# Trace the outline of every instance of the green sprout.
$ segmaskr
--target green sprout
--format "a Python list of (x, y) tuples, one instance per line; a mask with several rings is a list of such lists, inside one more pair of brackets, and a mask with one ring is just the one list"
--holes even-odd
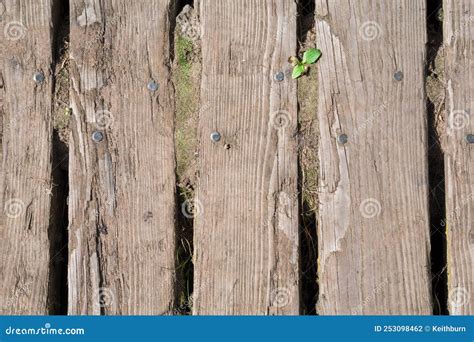
[(297, 79), (307, 71), (309, 67), (309, 65), (313, 64), (320, 58), (322, 53), (319, 49), (311, 48), (304, 52), (302, 62), (296, 57), (293, 56), (289, 58), (289, 63), (291, 63), (294, 67), (292, 75), (292, 79)]

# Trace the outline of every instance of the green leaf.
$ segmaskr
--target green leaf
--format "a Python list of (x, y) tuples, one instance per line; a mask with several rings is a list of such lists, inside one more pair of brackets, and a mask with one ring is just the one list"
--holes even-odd
[(318, 49), (313, 48), (306, 51), (303, 56), (303, 63), (306, 64), (312, 64), (316, 62), (321, 56), (322, 52)]
[(303, 63), (300, 63), (294, 67), (292, 75), (292, 78), (295, 79), (299, 78), (304, 72), (305, 71), (305, 67)]

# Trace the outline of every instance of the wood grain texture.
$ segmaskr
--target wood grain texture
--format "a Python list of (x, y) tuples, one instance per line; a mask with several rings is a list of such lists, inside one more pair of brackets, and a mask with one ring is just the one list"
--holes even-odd
[[(320, 131), (320, 208), (318, 229), (320, 294), (317, 310), (320, 314), (430, 314), (432, 310), (430, 288), (430, 239), (428, 206), (427, 131), (424, 85), (424, 65), (426, 36), (425, 1), (419, 0), (402, 2), (396, 1), (316, 0), (317, 46), (324, 52), (319, 64), (319, 89), (318, 112)], [(339, 144), (337, 139), (340, 134), (348, 134), (348, 144)], [(394, 75), (398, 70), (404, 74), (401, 81), (394, 80)]]
[[(123, 0), (73, 0), (70, 7), (71, 29), (71, 103), (73, 112), (69, 171), (70, 183), (69, 206), (69, 314), (168, 314), (174, 304), (175, 248), (174, 220), (175, 214), (175, 164), (173, 134), (174, 116), (173, 89), (169, 76), (170, 26), (172, 2), (168, 0), (154, 1), (153, 6), (146, 0), (131, 1)], [(104, 133), (104, 141), (95, 144), (91, 137), (96, 130)], [(155, 93), (146, 88), (151, 79), (160, 85)]]
[[(199, 3), (202, 29), (203, 67), (199, 124), (200, 150), (200, 177), (195, 203), (200, 210), (195, 211), (194, 241), (195, 255), (194, 314), (256, 314), (298, 314), (299, 310), (297, 167), (297, 150), (295, 136), (297, 120), (296, 83), (292, 80), (287, 58), (296, 53), (296, 5), (294, 1), (278, 0), (213, 1), (205, 0)], [(286, 74), (285, 81), (274, 81), (274, 74), (283, 70)], [(221, 140), (216, 143), (211, 141), (210, 134), (215, 131), (221, 133)]]
[[(30, 0), (22, 1), (6, 0), (4, 4), (0, 29), (1, 40), (0, 93), (3, 116), (3, 153), (0, 184), (1, 197), (0, 236), (0, 314), (43, 315), (48, 314), (49, 310), (48, 306), (50, 247), (48, 236), (50, 225), (50, 212), (52, 191), (51, 170), (51, 149), (52, 133), (51, 110), (52, 85), (51, 72), (51, 32), (52, 28), (50, 0)], [(45, 74), (45, 82), (38, 84), (34, 82), (33, 76), (37, 70)]]
[(470, 0), (444, 0), (444, 33), (446, 93), (447, 125), (447, 141), (445, 154), (446, 190), (447, 241), (448, 247), (448, 308), (451, 315), (474, 315), (474, 178), (473, 174), (474, 164), (474, 144), (467, 144), (466, 135), (474, 133), (474, 3)]

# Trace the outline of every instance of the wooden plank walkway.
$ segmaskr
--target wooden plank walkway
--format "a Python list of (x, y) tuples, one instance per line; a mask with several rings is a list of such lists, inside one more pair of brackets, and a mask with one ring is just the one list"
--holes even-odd
[(169, 36), (172, 2), (168, 0), (156, 1), (153, 7), (148, 0), (91, 1), (73, 0), (70, 7), (71, 29), (71, 103), (73, 112), (70, 150), (69, 241), (69, 314), (165, 314), (172, 310), (174, 302), (175, 205), (175, 162), (173, 140), (173, 117), (174, 113), (173, 88), (170, 82), (169, 58), (170, 46)]
[[(1, 37), (0, 96), (2, 100), (3, 133), (2, 141), (3, 153), (0, 184), (2, 213), (0, 219), (0, 314), (49, 314), (49, 286), (50, 238), (49, 233), (52, 190), (51, 173), (52, 133), (51, 116), (52, 80), (50, 67), (52, 61), (51, 50), (51, 0), (29, 0), (21, 2), (9, 0), (4, 3), (3, 19), (1, 23)], [(35, 73), (38, 81), (34, 81)]]
[[(194, 8), (200, 16), (185, 17), (175, 30), (177, 0), (86, 0), (69, 0), (70, 24), (69, 64), (71, 119), (69, 125), (69, 178), (68, 211), (68, 278), (53, 260), (59, 251), (57, 232), (66, 224), (54, 211), (66, 204), (56, 183), (53, 118), (57, 51), (61, 50), (59, 0), (4, 0), (0, 2), (0, 160), (0, 314), (45, 314), (57, 312), (58, 286), (68, 287), (68, 298), (60, 300), (61, 309), (73, 315), (174, 314), (179, 303), (196, 315), (296, 315), (307, 309), (316, 286), (308, 286), (305, 265), (317, 262), (318, 314), (432, 314), (433, 308), (431, 270), (442, 250), (431, 250), (428, 163), (428, 109), (425, 79), (427, 30), (426, 0), (413, 0), (401, 6), (397, 1), (315, 0), (315, 45), (323, 51), (322, 59), (309, 70), (318, 74), (317, 86), (310, 73), (302, 82), (293, 80), (288, 58), (297, 54), (298, 42), (305, 35), (296, 28), (305, 20), (300, 2), (289, 0), (194, 0)], [(447, 247), (448, 296), (439, 306), (453, 315), (474, 315), (474, 185), (473, 136), (474, 3), (470, 0), (443, 0), (447, 128), (445, 144)], [(177, 175), (176, 104), (181, 93), (172, 67), (192, 48), (197, 69), (202, 70), (197, 135), (196, 184), (190, 181), (189, 194), (195, 189), (194, 201), (182, 203), (177, 195)], [(303, 165), (297, 158), (307, 133), (297, 125), (306, 111), (299, 109), (297, 87), (311, 84), (317, 114), (319, 171), (318, 216), (317, 233), (318, 257), (305, 262), (305, 246), (317, 243), (306, 238), (307, 227), (300, 227), (300, 201), (306, 204), (298, 186)], [(178, 209), (194, 221), (192, 266), (181, 272), (179, 242), (182, 224)], [(177, 31), (182, 29), (201, 43), (188, 42), (184, 52), (178, 49)], [(183, 278), (195, 288), (184, 295), (177, 282)]]
[[(199, 120), (200, 152), (200, 180), (195, 204), (200, 206), (200, 212), (195, 218), (195, 257), (194, 314), (298, 314), (299, 310), (297, 166), (297, 156), (295, 136), (297, 121), (296, 85), (292, 80), (287, 59), (296, 53), (296, 4), (292, 1), (275, 0), (263, 1), (240, 1), (227, 0), (219, 2), (203, 1), (199, 4), (202, 30), (203, 75), (201, 93), (201, 109)], [(287, 75), (281, 83), (273, 78), (280, 70)], [(219, 142), (213, 142), (210, 137), (213, 131), (221, 135)]]
[(432, 310), (430, 287), (428, 181), (426, 146), (427, 142), (427, 125), (424, 88), (424, 66), (426, 35), (425, 0), (412, 1), (409, 6), (402, 6), (396, 1), (332, 1), (316, 0), (317, 45), (324, 53), (319, 66), (319, 102), (320, 148), (319, 152), (321, 185), (318, 235), (319, 245), (319, 293), (318, 314), (430, 314)]
[(473, 86), (474, 68), (474, 3), (470, 0), (444, 0), (444, 33), (446, 96), (447, 124), (447, 143), (445, 163), (446, 181), (446, 205), (448, 248), (448, 307), (450, 314), (459, 315), (474, 315), (474, 178), (473, 174), (474, 166), (474, 143), (469, 144), (466, 139), (469, 134), (474, 134), (474, 90)]

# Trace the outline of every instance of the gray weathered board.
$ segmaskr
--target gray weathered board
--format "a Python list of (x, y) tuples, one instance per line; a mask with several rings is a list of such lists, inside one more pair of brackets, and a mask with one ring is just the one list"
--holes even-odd
[[(173, 88), (170, 82), (170, 23), (172, 12), (172, 1), (166, 0), (154, 1), (153, 7), (148, 0), (129, 1), (125, 0), (73, 0), (70, 4), (71, 34), (71, 82), (70, 97), (73, 114), (71, 125), (69, 179), (70, 183), (69, 206), (69, 269), (68, 273), (69, 295), (69, 314), (167, 314), (174, 306), (175, 270), (174, 260), (175, 248), (175, 163), (173, 139), (174, 111)], [(95, 143), (92, 138), (94, 132), (102, 132), (103, 140)], [(150, 81), (158, 83), (158, 89), (154, 91), (147, 89)]]
[[(316, 0), (316, 17), (317, 45), (324, 53), (319, 65), (319, 104), (318, 113), (320, 129), (320, 207), (318, 233), (319, 251), (318, 275), (320, 290), (318, 308), (319, 314), (428, 314), (432, 312), (430, 285), (430, 238), (428, 204), (427, 135), (427, 117), (425, 108), (424, 69), (426, 34), (425, 0), (417, 0), (409, 2), (368, 0), (364, 1)], [(337, 141), (344, 133), (348, 139), (346, 145)]]
[[(297, 177), (297, 151), (295, 137), (297, 122), (296, 88), (287, 59), (296, 52), (296, 5), (294, 1), (277, 0), (259, 1), (244, 1), (224, 0), (218, 2), (208, 0), (200, 2), (203, 63), (201, 94), (201, 110), (199, 115), (200, 161), (200, 179), (195, 202), (197, 207), (194, 227), (195, 271), (193, 310), (195, 314), (299, 314), (299, 271)], [(222, 139), (218, 142), (210, 141), (211, 132), (219, 132)], [(273, 78), (281, 70), (287, 75), (281, 83)]]
[(446, 92), (447, 126), (447, 138), (445, 163), (446, 181), (446, 204), (448, 259), (448, 307), (450, 314), (459, 315), (474, 315), (474, 309), (474, 172), (474, 145), (467, 143), (466, 138), (468, 134), (474, 134), (474, 4), (472, 0), (444, 0), (444, 25), (445, 70)]
[[(51, 110), (52, 106), (51, 47), (51, 32), (52, 28), (50, 0), (29, 0), (20, 2), (12, 0), (3, 2), (1, 27), (0, 104), (3, 124), (2, 145), (3, 153), (0, 186), (1, 195), (0, 240), (0, 314), (48, 314), (51, 303), (49, 270), (50, 258), (50, 215), (52, 191), (51, 171), (52, 135)], [(38, 71), (44, 75), (44, 81), (39, 83), (34, 82), (34, 75)]]

